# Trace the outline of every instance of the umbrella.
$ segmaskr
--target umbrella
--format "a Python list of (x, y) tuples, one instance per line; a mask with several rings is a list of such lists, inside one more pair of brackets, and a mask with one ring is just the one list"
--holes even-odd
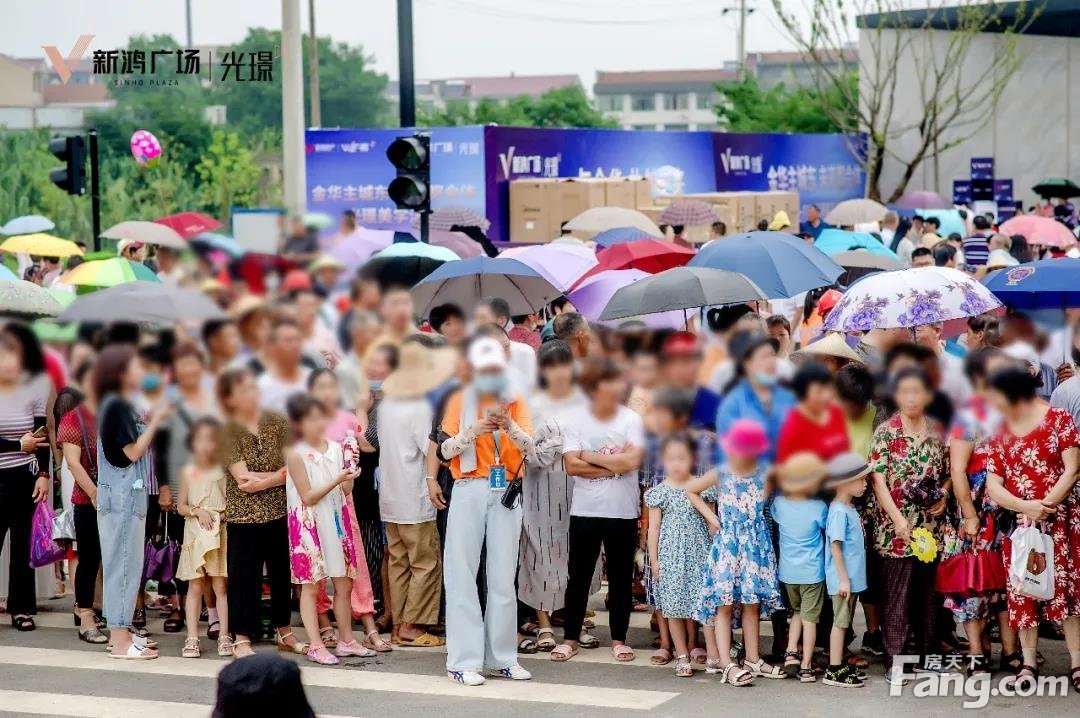
[(19, 280), (19, 277), (4, 264), (0, 264), (0, 280), (9, 281)]
[(643, 231), (654, 237), (664, 236), (656, 224), (640, 211), (618, 207), (595, 207), (586, 210), (565, 223), (563, 229), (571, 231), (592, 232), (597, 233), (617, 227), (634, 227)]
[(651, 273), (655, 273), (686, 264), (695, 256), (695, 251), (664, 240), (648, 239), (633, 242), (618, 244), (600, 251), (597, 255), (598, 264), (590, 273), (594, 273), (606, 269), (622, 269), (635, 268)]
[(1080, 187), (1070, 179), (1066, 178), (1055, 177), (1042, 180), (1031, 189), (1043, 198), (1062, 198), (1066, 199), (1080, 196)]
[(838, 284), (846, 286), (850, 285), (863, 276), (881, 271), (888, 271), (902, 269), (904, 265), (899, 260), (867, 251), (863, 249), (857, 249), (832, 255), (832, 259), (842, 266), (845, 270), (838, 280)]
[(361, 269), (363, 276), (376, 279), (384, 287), (396, 285), (411, 287), (446, 262), (459, 259), (458, 255), (449, 249), (420, 242), (398, 242), (374, 254)]
[(0, 228), (0, 234), (7, 235), (13, 235), (30, 234), (42, 232), (48, 232), (55, 229), (55, 224), (50, 220), (43, 216), (34, 214), (32, 215), (25, 215), (11, 219)]
[[(429, 229), (436, 230), (450, 231), (457, 227), (475, 227), (486, 233), (491, 224), (484, 216), (469, 208), (458, 206), (446, 206), (434, 209), (429, 218)], [(414, 214), (412, 221), (412, 227), (418, 229), (420, 225), (420, 214)]]
[(511, 248), (501, 253), (500, 257), (516, 259), (535, 270), (555, 287), (564, 292), (583, 276), (598, 264), (597, 255), (584, 245), (565, 243), (550, 244)]
[(507, 300), (512, 316), (532, 313), (559, 296), (561, 292), (535, 270), (521, 262), (510, 258), (480, 256), (469, 259), (447, 262), (419, 282), (411, 291), (420, 314), (426, 316), (433, 307), (446, 303), (452, 303), (460, 307), (469, 308), (485, 297), (497, 296)]
[(935, 192), (929, 191), (910, 191), (904, 193), (892, 206), (899, 209), (910, 210), (917, 210), (921, 208), (934, 209), (951, 209), (953, 205)]
[(867, 331), (877, 328), (913, 328), (917, 326), (976, 316), (1000, 307), (1002, 303), (985, 287), (958, 270), (944, 267), (928, 267), (907, 269), (878, 273), (864, 278), (849, 288), (846, 294), (826, 317), (824, 324), (826, 330), (846, 332)]
[(53, 296), (46, 290), (38, 285), (28, 281), (16, 279), (17, 280), (0, 280), (0, 315), (24, 318), (47, 317), (56, 316), (61, 310), (61, 306)]
[(329, 255), (340, 261), (346, 268), (346, 273), (351, 275), (377, 252), (387, 248), (393, 244), (394, 232), (389, 230), (375, 230), (364, 228), (359, 228), (342, 240), (329, 251)]
[[(576, 309), (589, 320), (610, 326), (617, 326), (623, 323), (625, 319), (605, 321), (600, 321), (599, 317), (616, 291), (632, 283), (648, 277), (656, 276), (637, 269), (605, 270), (591, 276), (580, 283), (567, 297)], [(680, 329), (685, 326), (686, 318), (684, 312), (676, 310), (668, 312), (647, 314), (633, 317), (641, 320), (649, 329)]]
[(888, 210), (883, 204), (870, 199), (861, 198), (843, 201), (836, 205), (824, 218), (827, 223), (837, 226), (853, 226), (857, 224), (879, 222), (884, 218)]
[(145, 244), (150, 244), (178, 249), (186, 249), (188, 245), (180, 234), (169, 226), (155, 222), (129, 220), (117, 224), (101, 232), (101, 237), (118, 240), (128, 240)]
[(601, 321), (665, 311), (694, 309), (707, 306), (728, 304), (767, 299), (765, 295), (748, 277), (736, 272), (700, 267), (676, 267), (633, 283), (616, 291), (600, 316)]
[(870, 233), (852, 232), (831, 228), (822, 231), (814, 243), (815, 247), (830, 256), (856, 249), (863, 249), (872, 254), (896, 260), (896, 254)]
[(35, 233), (26, 235), (19, 235), (8, 238), (0, 246), (0, 250), (16, 253), (24, 253), (38, 256), (57, 257), (67, 257), (75, 255), (82, 255), (83, 251), (73, 242), (43, 233)]
[(189, 239), (210, 232), (223, 226), (219, 221), (203, 213), (189, 211), (158, 218), (155, 222), (166, 226), (172, 229), (184, 239)]
[(132, 281), (80, 296), (58, 316), (59, 321), (101, 322), (170, 323), (189, 320), (200, 321), (225, 318), (222, 309), (204, 294), (196, 290), (181, 288), (168, 284), (139, 281)]
[(790, 234), (782, 232), (751, 232), (723, 238), (704, 247), (688, 265), (735, 271), (748, 277), (771, 298), (789, 298), (807, 290), (832, 285), (843, 272), (843, 268), (822, 252)]
[(1064, 309), (1080, 306), (1080, 259), (1061, 258), (1036, 261), (1009, 267), (993, 273), (984, 278), (983, 283), (998, 299), (1011, 308), (1022, 311), (1046, 309)]
[[(1021, 235), (1025, 237), (1029, 244), (1038, 244), (1044, 246), (1060, 248), (1067, 248), (1076, 244), (1077, 238), (1065, 225), (1051, 218), (1034, 215), (1020, 215), (1010, 219), (1000, 225), (999, 232), (1008, 235)], [(5, 247), (1, 244), (0, 249)]]
[(616, 227), (599, 233), (592, 238), (594, 242), (602, 247), (607, 247), (616, 244), (630, 242), (645, 239), (655, 238), (658, 239), (662, 237), (636, 227), (628, 226), (630, 227)]
[(663, 224), (689, 226), (709, 225), (720, 220), (714, 206), (701, 200), (677, 200), (663, 210), (658, 220)]
[(334, 219), (327, 214), (320, 212), (310, 212), (303, 215), (302, 220), (305, 227), (309, 227), (320, 230), (328, 228), (334, 224)]
[(925, 219), (935, 216), (940, 222), (940, 228), (939, 235), (944, 238), (953, 233), (958, 234), (962, 237), (969, 236), (965, 222), (956, 209), (941, 209), (919, 208), (914, 211)]
[(207, 232), (191, 238), (188, 243), (197, 251), (203, 252), (217, 250), (225, 253), (234, 258), (239, 258), (243, 256), (247, 253), (247, 249), (230, 236), (218, 233)]
[[(476, 241), (467, 235), (459, 231), (437, 230), (430, 230), (428, 240), (431, 245), (449, 249), (463, 259), (479, 256), (484, 253), (482, 246)], [(414, 230), (412, 235), (419, 241), (420, 230)]]
[(59, 281), (65, 284), (77, 286), (102, 288), (109, 287), (138, 280), (148, 282), (160, 283), (160, 279), (144, 264), (117, 257), (112, 258), (85, 262), (61, 276)]

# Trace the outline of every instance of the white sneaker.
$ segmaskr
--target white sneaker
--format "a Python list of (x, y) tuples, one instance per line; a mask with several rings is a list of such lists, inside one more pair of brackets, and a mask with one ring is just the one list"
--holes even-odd
[(507, 668), (490, 671), (490, 675), (519, 681), (530, 680), (532, 677), (531, 673), (519, 665), (516, 664)]
[(448, 678), (467, 686), (479, 686), (485, 684), (485, 679), (480, 673), (473, 671), (447, 671)]
[(885, 681), (891, 685), (903, 686), (908, 677), (904, 676), (902, 668), (896, 667), (888, 668), (885, 674)]

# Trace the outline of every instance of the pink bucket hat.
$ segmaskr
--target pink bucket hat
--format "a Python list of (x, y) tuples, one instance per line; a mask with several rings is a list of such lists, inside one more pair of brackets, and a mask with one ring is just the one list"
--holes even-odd
[(769, 441), (764, 429), (759, 423), (749, 419), (739, 419), (732, 423), (729, 429), (720, 439), (721, 446), (726, 454), (740, 456), (759, 456), (767, 451), (769, 446)]

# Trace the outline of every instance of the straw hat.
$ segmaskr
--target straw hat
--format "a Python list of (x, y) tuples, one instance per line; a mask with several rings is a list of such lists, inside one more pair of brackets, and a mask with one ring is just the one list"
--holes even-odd
[(778, 467), (779, 483), (782, 490), (787, 491), (800, 491), (808, 489), (816, 490), (827, 475), (827, 466), (817, 455), (810, 452), (799, 452), (790, 457)]
[(237, 299), (230, 308), (230, 314), (233, 319), (242, 320), (250, 314), (257, 311), (262, 311), (266, 309), (266, 304), (263, 299), (255, 295), (248, 294)]
[(338, 271), (344, 271), (347, 267), (339, 260), (331, 255), (321, 254), (308, 265), (308, 271), (313, 273), (325, 269), (332, 269)]
[(449, 347), (429, 349), (416, 342), (408, 341), (402, 344), (399, 350), (398, 367), (382, 383), (383, 396), (394, 398), (416, 398), (421, 397), (447, 380), (453, 374), (457, 360), (456, 351)]
[(768, 228), (771, 231), (778, 231), (786, 228), (790, 228), (792, 225), (788, 215), (785, 210), (778, 210), (775, 214), (771, 222), (769, 223)]
[(864, 478), (872, 471), (864, 456), (848, 451), (838, 455), (827, 463), (827, 477), (824, 488), (831, 489), (851, 481)]
[(815, 341), (795, 352), (792, 358), (803, 359), (811, 359), (818, 356), (830, 356), (844, 359), (863, 364), (863, 359), (849, 346), (841, 333), (837, 332), (828, 332)]

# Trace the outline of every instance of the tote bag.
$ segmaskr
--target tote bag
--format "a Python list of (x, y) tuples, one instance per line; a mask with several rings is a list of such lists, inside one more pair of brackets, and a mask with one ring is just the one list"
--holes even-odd
[(1052, 538), (1033, 525), (1025, 525), (1017, 528), (1011, 535), (1011, 558), (1009, 568), (1009, 583), (1015, 593), (1035, 599), (1045, 601), (1053, 598), (1055, 590), (1054, 546)]

